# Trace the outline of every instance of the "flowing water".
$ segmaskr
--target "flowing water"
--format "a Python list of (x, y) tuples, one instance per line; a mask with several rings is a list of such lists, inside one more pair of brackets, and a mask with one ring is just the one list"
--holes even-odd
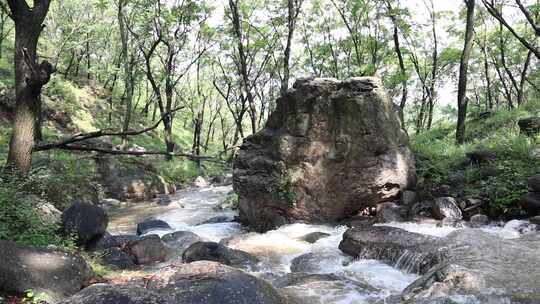
[[(306, 272), (317, 274), (333, 274), (344, 279), (340, 281), (317, 281), (297, 286), (287, 287), (287, 292), (303, 299), (308, 303), (342, 304), (351, 303), (386, 303), (386, 299), (397, 296), (410, 284), (419, 277), (415, 274), (407, 272), (415, 257), (404, 254), (393, 267), (378, 261), (361, 259), (354, 260), (340, 252), (338, 246), (347, 227), (342, 226), (336, 227), (323, 225), (291, 224), (262, 234), (250, 232), (240, 224), (233, 221), (237, 211), (217, 208), (232, 189), (229, 185), (225, 187), (210, 187), (183, 191), (172, 197), (172, 203), (166, 207), (133, 207), (111, 214), (111, 222), (109, 232), (113, 234), (134, 233), (137, 223), (150, 216), (166, 221), (173, 229), (169, 230), (152, 230), (151, 234), (163, 235), (175, 231), (192, 231), (204, 239), (216, 242), (224, 241), (230, 247), (248, 252), (258, 257), (261, 262), (259, 268), (251, 274), (268, 279), (277, 278), (291, 272), (291, 264), (294, 258), (311, 252), (313, 257)], [(435, 224), (401, 223), (384, 224), (418, 233), (440, 237), (446, 236), (457, 228), (439, 227)], [(505, 226), (488, 226), (483, 230), (506, 238), (519, 237), (520, 233), (516, 230), (523, 222), (510, 222)], [(323, 232), (331, 235), (311, 244), (300, 239), (311, 232)], [(229, 222), (200, 224), (217, 216)], [(454, 299), (464, 303), (472, 303), (467, 300)], [(366, 288), (367, 284), (375, 288)]]

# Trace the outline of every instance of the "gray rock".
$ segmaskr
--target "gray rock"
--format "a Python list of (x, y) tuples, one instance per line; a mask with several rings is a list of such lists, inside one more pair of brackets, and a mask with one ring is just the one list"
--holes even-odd
[(126, 245), (126, 249), (128, 253), (134, 257), (137, 264), (142, 265), (151, 264), (157, 262), (164, 262), (168, 254), (167, 248), (158, 235), (149, 235), (143, 237), (138, 240), (130, 242)]
[(169, 224), (164, 221), (156, 219), (148, 219), (137, 225), (137, 234), (140, 235), (145, 234), (152, 231), (152, 230), (163, 229), (172, 229), (169, 225)]
[(531, 177), (527, 180), (527, 184), (530, 191), (533, 192), (540, 192), (540, 174), (538, 174)]
[(530, 192), (525, 194), (521, 197), (520, 204), (521, 208), (526, 211), (526, 213), (530, 216), (535, 216), (540, 215), (540, 192)]
[(127, 243), (141, 239), (136, 235), (111, 235), (105, 232), (105, 235), (89, 245), (88, 249), (92, 251), (106, 250), (107, 249), (124, 247)]
[(540, 225), (540, 216), (534, 216), (536, 217), (529, 218), (529, 221), (533, 224)]
[(130, 269), (137, 268), (133, 257), (123, 251), (119, 248), (114, 247), (105, 250), (99, 255), (103, 264), (108, 266), (114, 269), (119, 269), (121, 270), (126, 269)]
[(380, 223), (400, 222), (404, 221), (402, 208), (394, 203), (382, 203), (377, 205), (377, 221)]
[(470, 161), (472, 163), (476, 164), (480, 164), (487, 163), (495, 159), (496, 156), (494, 152), (491, 151), (484, 148), (478, 148), (474, 150), (466, 153), (466, 155)]
[(539, 133), (540, 133), (540, 117), (531, 117), (527, 118), (519, 119), (518, 123), (521, 132), (529, 136), (534, 136)]
[(280, 295), (276, 289), (266, 282), (240, 270), (214, 262), (206, 261), (201, 261), (180, 265), (171, 269), (167, 269), (155, 275), (148, 283), (148, 289), (153, 290), (165, 295), (170, 296), (173, 304), (197, 304), (195, 303), (213, 304), (286, 304), (285, 299)]
[[(291, 262), (290, 269), (293, 273), (297, 272), (302, 273), (320, 273), (324, 271), (322, 264), (323, 265), (332, 264), (336, 263), (336, 258), (335, 254), (331, 253), (318, 252), (316, 253), (309, 253), (303, 254), (295, 258)], [(343, 262), (349, 262), (347, 259)]]
[(108, 224), (108, 217), (104, 210), (98, 207), (84, 203), (75, 203), (63, 212), (62, 217), (62, 223), (63, 231), (67, 234), (74, 234), (77, 236), (77, 240), (80, 245), (87, 245), (93, 240), (101, 237), (106, 231)]
[(408, 208), (411, 206), (412, 206), (417, 202), (418, 196), (416, 192), (414, 191), (407, 190), (402, 192), (400, 200), (400, 205), (404, 206)]
[(330, 234), (322, 232), (313, 232), (299, 238), (299, 240), (304, 241), (310, 243), (315, 243), (320, 239), (325, 238), (330, 236)]
[(436, 198), (434, 202), (432, 211), (434, 218), (441, 220), (445, 220), (456, 221), (463, 219), (462, 213), (455, 199), (451, 197), (439, 197), (441, 198)]
[(213, 242), (196, 242), (187, 249), (185, 251), (183, 255), (183, 261), (188, 263), (198, 261), (213, 261), (222, 263), (226, 265), (246, 269), (253, 270), (257, 269), (258, 259), (250, 254), (246, 252), (229, 248), (223, 245)]
[(277, 106), (263, 130), (245, 139), (235, 158), (234, 165), (234, 187), (239, 197), (239, 216), (241, 221), (250, 224), (255, 230), (266, 231), (286, 223), (297, 222), (335, 222), (356, 214), (367, 207), (393, 200), (398, 200), (401, 192), (415, 184), (416, 178), (413, 156), (408, 146), (408, 136), (401, 126), (398, 114), (384, 92), (381, 82), (377, 78), (362, 77), (339, 81), (335, 79), (303, 79), (296, 82), (293, 89), (277, 100)]
[(227, 216), (218, 216), (211, 218), (202, 222), (196, 225), (212, 224), (221, 223), (231, 222), (235, 219), (233, 219)]
[(192, 186), (199, 188), (201, 188), (208, 187), (209, 185), (208, 181), (203, 177), (201, 176), (199, 176), (193, 181)]
[(60, 300), (76, 293), (89, 284), (91, 279), (94, 275), (91, 269), (85, 261), (79, 255), (51, 249), (39, 248), (17, 244), (13, 242), (5, 241), (0, 240), (0, 257), (2, 257), (2, 263), (0, 263), (0, 292), (23, 294), (30, 289), (35, 293), (43, 294), (47, 299), (49, 303), (56, 303)]
[(469, 224), (474, 228), (478, 228), (486, 225), (489, 224), (489, 219), (486, 215), (480, 214), (476, 214), (471, 217)]
[(95, 284), (83, 290), (70, 298), (62, 302), (61, 304), (176, 304), (173, 302), (169, 301), (168, 297), (138, 286), (119, 285)]
[(410, 272), (423, 273), (439, 262), (442, 258), (436, 250), (433, 250), (432, 244), (438, 241), (438, 238), (410, 232), (398, 228), (383, 226), (375, 226), (367, 228), (352, 228), (346, 231), (338, 248), (345, 253), (357, 258), (372, 259), (376, 259)]
[(179, 231), (167, 234), (162, 237), (162, 241), (166, 244), (169, 249), (169, 255), (168, 259), (172, 259), (180, 257), (181, 258), (183, 254), (189, 247), (195, 243), (203, 241), (199, 236), (192, 232), (188, 231)]

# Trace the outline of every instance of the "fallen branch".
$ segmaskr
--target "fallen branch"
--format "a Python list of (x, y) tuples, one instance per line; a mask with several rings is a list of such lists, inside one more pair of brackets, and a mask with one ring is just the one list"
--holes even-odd
[(63, 139), (56, 142), (39, 144), (34, 147), (33, 151), (44, 151), (54, 149), (61, 148), (67, 145), (83, 141), (100, 137), (113, 136), (133, 136), (138, 135), (149, 132), (157, 128), (164, 119), (169, 116), (175, 112), (180, 110), (184, 108), (183, 106), (174, 109), (162, 115), (160, 119), (154, 124), (146, 128), (140, 130), (128, 131), (124, 132), (112, 131), (109, 129), (102, 129), (97, 131), (86, 133), (79, 133), (72, 136), (68, 138)]
[(183, 157), (187, 158), (191, 160), (200, 160), (213, 162), (220, 163), (227, 163), (217, 157), (209, 156), (202, 156), (193, 154), (185, 153), (171, 153), (159, 151), (135, 151), (123, 150), (107, 149), (95, 147), (72, 145), (67, 144), (56, 147), (57, 149), (74, 151), (78, 151), (97, 152), (102, 154), (123, 155), (143, 156), (148, 155), (160, 155), (176, 157)]

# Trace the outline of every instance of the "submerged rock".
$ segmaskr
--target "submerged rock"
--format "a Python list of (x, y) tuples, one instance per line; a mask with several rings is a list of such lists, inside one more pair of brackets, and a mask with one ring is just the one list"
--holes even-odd
[(153, 230), (162, 229), (172, 229), (169, 224), (164, 221), (156, 219), (148, 219), (137, 225), (137, 233), (138, 235), (142, 235), (147, 233)]
[(481, 214), (477, 214), (472, 216), (469, 223), (470, 223), (471, 227), (476, 228), (478, 228), (486, 225), (489, 224), (489, 218), (485, 215)]
[(319, 240), (330, 236), (330, 234), (322, 232), (313, 232), (299, 238), (299, 240), (304, 241), (310, 243), (315, 243)]
[(39, 248), (17, 244), (13, 242), (5, 241), (0, 241), (0, 256), (3, 260), (0, 264), (0, 293), (12, 293), (23, 294), (30, 290), (45, 297), (49, 303), (55, 303), (62, 299), (72, 295), (78, 292), (84, 287), (88, 285), (93, 276), (93, 273), (87, 263), (79, 255), (51, 249)]
[(153, 276), (153, 279), (148, 282), (148, 289), (169, 296), (173, 304), (193, 304), (197, 303), (212, 304), (286, 304), (285, 300), (272, 285), (266, 282), (240, 270), (214, 262), (206, 261), (200, 261), (181, 265), (164, 270)]
[(225, 265), (253, 270), (257, 268), (258, 259), (250, 254), (240, 250), (232, 249), (220, 244), (212, 242), (196, 242), (186, 250), (183, 255), (183, 261), (187, 263), (197, 261), (203, 261), (201, 260), (219, 262), (225, 264)]
[(301, 221), (306, 222), (335, 222), (356, 214), (365, 208), (380, 203), (399, 199), (400, 192), (415, 183), (415, 173), (413, 156), (408, 146), (408, 138), (400, 123), (399, 117), (392, 103), (386, 96), (379, 80), (365, 77), (340, 81), (333, 79), (299, 79), (292, 89), (277, 101), (277, 107), (270, 117), (264, 129), (246, 139), (236, 156), (234, 164), (234, 187), (239, 196), (240, 219), (260, 231), (266, 231), (286, 223)]

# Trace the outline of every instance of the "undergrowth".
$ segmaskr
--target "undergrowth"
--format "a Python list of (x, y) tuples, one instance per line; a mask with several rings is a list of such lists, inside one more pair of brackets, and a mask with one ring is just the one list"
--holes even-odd
[[(540, 146), (540, 136), (528, 137), (520, 133), (518, 123), (521, 118), (537, 115), (540, 108), (540, 101), (531, 101), (517, 109), (509, 110), (501, 110), (483, 118), (479, 118), (476, 113), (470, 113), (466, 135), (467, 140), (465, 144), (459, 146), (455, 144), (455, 123), (447, 121), (442, 121), (431, 130), (412, 136), (411, 140), (417, 159), (417, 170), (420, 178), (429, 184), (453, 189), (455, 194), (467, 197), (483, 198), (489, 202), (489, 211), (494, 216), (510, 215), (514, 216), (519, 213), (519, 198), (527, 191), (526, 182), (527, 178), (540, 172), (540, 157), (533, 154)], [(487, 164), (472, 164), (468, 162), (466, 154), (475, 150), (488, 150), (493, 154), (493, 158)], [(462, 183), (455, 183), (457, 175)]]

